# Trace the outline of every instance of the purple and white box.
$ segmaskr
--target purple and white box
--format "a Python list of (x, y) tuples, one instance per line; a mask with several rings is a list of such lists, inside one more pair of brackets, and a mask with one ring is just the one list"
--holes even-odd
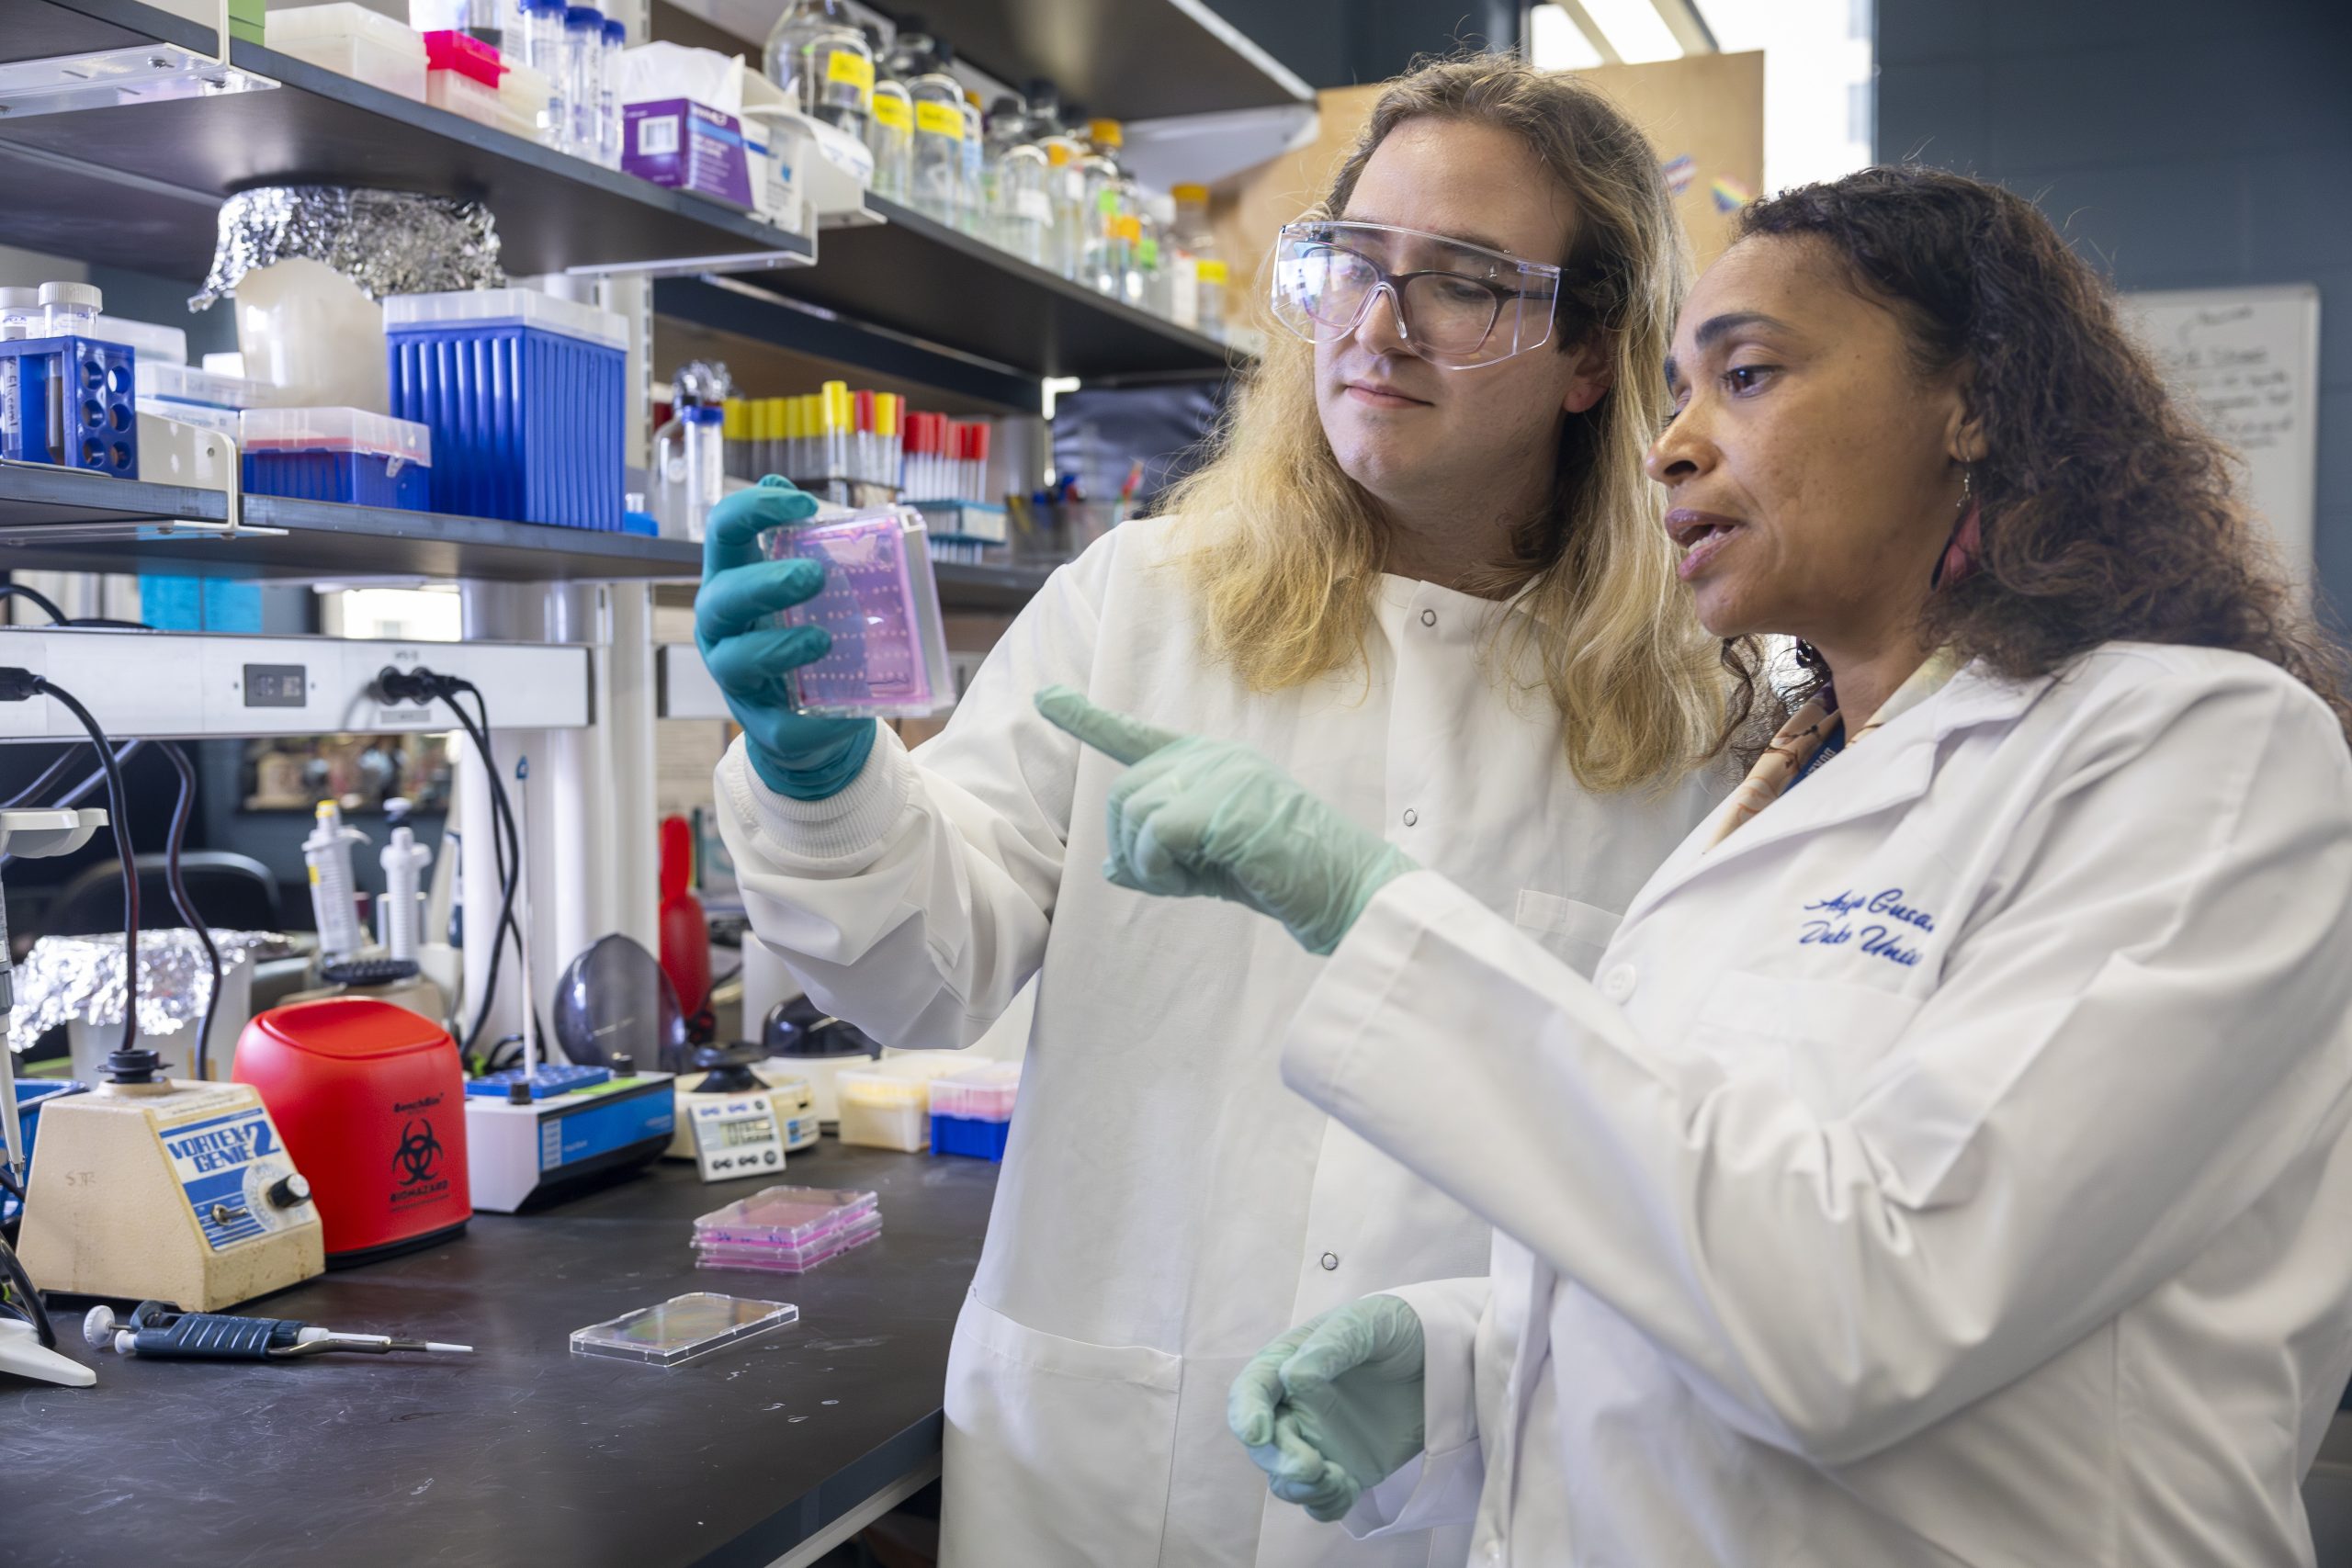
[(625, 106), (622, 171), (660, 186), (688, 191), (746, 211), (752, 208), (748, 146), (736, 118), (688, 99), (675, 98)]

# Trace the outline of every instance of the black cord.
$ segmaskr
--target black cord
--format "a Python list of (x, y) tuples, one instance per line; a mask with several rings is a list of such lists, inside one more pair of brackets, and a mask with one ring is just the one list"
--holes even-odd
[(4, 1240), (0, 1240), (0, 1287), (5, 1287), (6, 1294), (0, 1297), (0, 1308), (32, 1325), (41, 1348), (53, 1350), (57, 1348), (57, 1337), (41, 1298), (13, 1250)]
[(223, 982), (223, 968), (220, 953), (184, 882), (181, 862), (185, 836), (197, 795), (197, 773), (183, 748), (167, 741), (160, 747), (178, 775), (179, 784), (165, 853), (166, 880), (175, 908), (206, 952), (210, 976), (210, 988), (194, 1048), (194, 1075), (198, 1081), (209, 1080), (209, 1035), (219, 1008)]
[[(515, 894), (524, 868), (518, 822), (492, 748), (486, 698), (475, 682), (420, 667), (412, 671), (384, 670), (378, 678), (378, 691), (389, 700), (442, 701), (456, 716), (481, 759), (487, 775), (491, 806), (490, 834), (501, 895), (499, 914), (493, 927), (481, 1003), (463, 1043), (462, 1054), (487, 1072), (498, 1048), (480, 1057), (475, 1053), (489, 1025), (503, 951), (511, 939), (520, 965), (526, 962), (523, 935), (514, 913)], [(524, 1005), (537, 1021), (535, 998), (526, 996)], [(469, 715), (460, 697), (471, 696), (475, 711)]]
[(125, 999), (121, 1054), (133, 1052), (137, 1039), (139, 890), (135, 856), (128, 835), (129, 802), (114, 748), (87, 708), (71, 694), (42, 678), (34, 677), (29, 688), (51, 697), (72, 713), (88, 733), (100, 756), (106, 777), (111, 818), (110, 825), (122, 874), (125, 905)]
[(522, 963), (522, 938), (514, 913), (515, 888), (521, 875), (521, 850), (514, 820), (491, 745), (486, 725), (480, 725), (446, 692), (442, 698), (459, 720), (481, 757), (488, 778), (492, 806), (492, 843), (501, 887), (501, 908), (492, 931), (492, 941), (481, 999), (465, 1043), (467, 1054), (473, 1054), (489, 1024), (502, 956), (510, 933)]
[(50, 598), (28, 586), (9, 582), (0, 584), (0, 597), (19, 597), (27, 600), (47, 614), (53, 623), (63, 623), (68, 619), (63, 611)]
[[(0, 803), (0, 809), (17, 809), (40, 797), (77, 758), (85, 743), (70, 742), (65, 752), (32, 783), (6, 803)], [(70, 807), (103, 781), (103, 769), (89, 773), (76, 786), (52, 804), (59, 807)], [(133, 739), (123, 743), (115, 753), (118, 763), (127, 765), (146, 742)]]

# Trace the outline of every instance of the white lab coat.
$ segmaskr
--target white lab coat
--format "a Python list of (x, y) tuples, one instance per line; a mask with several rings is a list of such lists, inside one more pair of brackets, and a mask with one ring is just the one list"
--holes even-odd
[(1227, 1387), (1246, 1359), (1291, 1324), (1373, 1290), (1479, 1271), (1489, 1250), (1485, 1225), (1280, 1086), (1280, 1035), (1320, 966), (1273, 923), (1229, 903), (1141, 897), (1103, 881), (1105, 794), (1123, 768), (1044, 723), (1033, 694), (1056, 682), (1160, 726), (1252, 743), (1345, 811), (1518, 920), (1543, 951), (1588, 972), (1628, 899), (1725, 783), (1697, 778), (1660, 798), (1586, 795), (1567, 774), (1556, 715), (1540, 692), (1510, 699), (1490, 681), (1480, 632), (1498, 606), (1427, 583), (1385, 579), (1363, 667), (1277, 694), (1251, 694), (1200, 650), (1183, 581), (1169, 569), (1173, 524), (1127, 523), (1052, 578), (989, 658), (943, 734), (910, 755), (887, 736), (856, 782), (828, 802), (784, 801), (761, 787), (736, 748), (718, 773), (719, 816), (754, 929), (824, 1005), (898, 1046), (957, 1047), (972, 1043), (1042, 966), (1021, 1098), (982, 1258), (955, 1338), (946, 1393), (945, 1562), (952, 1566), (1459, 1563), (1467, 1536), (1362, 1544), (1266, 1497), (1262, 1478), (1225, 1428)]
[(1285, 1043), (1285, 1080), (1498, 1227), (1490, 1279), (1399, 1290), (1425, 1318), (1430, 1365), (1425, 1457), (1360, 1503), (1351, 1529), (1476, 1517), (1474, 1563), (2026, 1568), (2311, 1563), (2299, 1488), (2352, 1367), (2352, 761), (2331, 715), (2297, 682), (2249, 656), (2115, 644), (2057, 678), (2007, 684), (1970, 671), (1797, 785), (1713, 850), (1697, 831), (1637, 896), (1590, 984), (1431, 874), (1384, 888), (1325, 969)]

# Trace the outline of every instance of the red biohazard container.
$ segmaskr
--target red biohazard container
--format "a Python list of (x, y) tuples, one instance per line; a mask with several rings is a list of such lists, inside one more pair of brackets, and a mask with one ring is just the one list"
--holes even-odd
[(255, 1015), (240, 1037), (232, 1077), (259, 1091), (297, 1168), (310, 1183), (330, 1268), (356, 1265), (457, 1236), (471, 1216), (468, 1177), (463, 1077), (456, 1046), (446, 1031), (418, 1014), (376, 998), (345, 997), (293, 1004)]

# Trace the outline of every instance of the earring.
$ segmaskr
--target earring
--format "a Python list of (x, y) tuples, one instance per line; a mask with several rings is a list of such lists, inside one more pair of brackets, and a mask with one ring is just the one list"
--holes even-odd
[(1947, 581), (1956, 582), (1972, 573), (1981, 549), (1981, 507), (1975, 496), (1973, 465), (1963, 465), (1963, 492), (1956, 507), (1957, 516), (1946, 547), (1930, 576), (1931, 592)]

